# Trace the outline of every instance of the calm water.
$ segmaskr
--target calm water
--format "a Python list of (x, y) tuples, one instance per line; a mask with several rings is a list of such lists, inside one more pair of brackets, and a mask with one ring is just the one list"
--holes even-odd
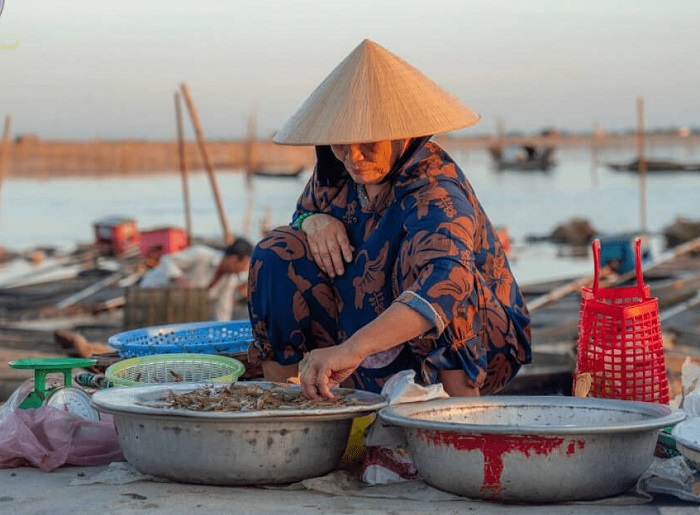
[[(551, 245), (524, 245), (526, 235), (548, 235), (557, 225), (575, 217), (587, 218), (599, 232), (637, 231), (641, 228), (640, 181), (636, 174), (612, 171), (603, 166), (593, 167), (590, 149), (558, 149), (558, 166), (549, 172), (497, 172), (492, 169), (489, 156), (485, 151), (451, 151), (452, 155), (465, 171), (493, 222), (507, 227), (513, 243), (513, 267), (521, 281), (592, 272), (591, 260), (560, 257), (558, 249)], [(137, 178), (34, 180), (9, 179), (4, 182), (0, 207), (0, 245), (13, 250), (24, 250), (46, 245), (69, 249), (77, 243), (93, 241), (93, 222), (107, 216), (119, 215), (135, 218), (141, 230), (167, 225), (184, 227), (185, 223), (180, 176), (174, 173)], [(679, 216), (700, 220), (700, 172), (666, 174), (650, 174), (647, 179), (647, 228), (653, 232), (660, 232)], [(252, 239), (257, 239), (261, 224), (267, 216), (273, 226), (288, 223), (298, 195), (308, 177), (308, 172), (298, 179), (253, 179), (254, 200), (248, 235)], [(222, 234), (207, 174), (200, 172), (189, 175), (193, 229), (196, 236), (217, 237)], [(219, 169), (217, 179), (231, 231), (242, 235), (248, 197), (243, 174)], [(700, 162), (700, 148), (675, 147), (650, 149), (648, 156)], [(626, 162), (634, 157), (634, 149), (608, 149), (598, 154), (599, 162)]]

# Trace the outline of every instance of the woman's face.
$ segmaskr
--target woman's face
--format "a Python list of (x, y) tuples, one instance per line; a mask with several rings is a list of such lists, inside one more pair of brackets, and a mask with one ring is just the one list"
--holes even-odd
[(357, 184), (375, 184), (381, 181), (389, 172), (406, 147), (409, 140), (387, 140), (367, 143), (331, 145), (332, 152), (344, 165), (348, 173)]

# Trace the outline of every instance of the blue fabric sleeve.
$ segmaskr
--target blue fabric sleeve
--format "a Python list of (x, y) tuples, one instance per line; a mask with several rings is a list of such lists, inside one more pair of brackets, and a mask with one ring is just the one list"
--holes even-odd
[[(412, 270), (415, 279), (396, 300), (407, 305), (433, 321), (435, 328), (435, 336), (439, 336), (447, 325), (457, 316), (458, 310), (468, 297), (474, 298), (473, 252), (475, 229), (484, 223), (478, 219), (473, 205), (469, 202), (466, 191), (455, 181), (445, 180), (424, 185), (419, 192), (404, 198), (404, 216), (403, 225), (406, 235), (400, 258), (401, 266)], [(471, 335), (460, 335), (464, 338)]]

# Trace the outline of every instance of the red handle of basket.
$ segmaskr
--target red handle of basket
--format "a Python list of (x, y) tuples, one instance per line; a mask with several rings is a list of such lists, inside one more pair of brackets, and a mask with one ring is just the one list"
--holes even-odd
[(597, 294), (599, 287), (600, 265), (600, 242), (598, 239), (594, 239), (592, 243), (592, 251), (594, 263), (594, 278), (592, 288), (594, 297), (597, 298)]
[(639, 297), (643, 299), (646, 295), (644, 282), (642, 268), (642, 264), (641, 251), (642, 243), (641, 238), (635, 238), (635, 269), (636, 273), (637, 285), (639, 289)]

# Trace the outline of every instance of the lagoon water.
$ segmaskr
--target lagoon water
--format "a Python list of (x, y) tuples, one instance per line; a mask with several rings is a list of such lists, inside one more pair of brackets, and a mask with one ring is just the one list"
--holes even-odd
[[(599, 233), (636, 232), (642, 228), (640, 192), (640, 178), (634, 173), (613, 171), (601, 164), (594, 167), (590, 148), (561, 148), (556, 153), (558, 165), (549, 172), (498, 172), (493, 169), (487, 152), (451, 150), (451, 155), (462, 167), (494, 224), (507, 227), (513, 244), (512, 263), (516, 276), (523, 282), (592, 273), (591, 258), (573, 258), (560, 255), (562, 250), (551, 244), (526, 245), (525, 238), (530, 235), (548, 235), (558, 225), (576, 217), (588, 219)], [(181, 179), (178, 172), (138, 177), (78, 178), (47, 180), (8, 178), (4, 181), (0, 206), (0, 246), (17, 252), (41, 246), (53, 246), (68, 250), (78, 243), (93, 242), (93, 222), (109, 216), (133, 217), (141, 230), (165, 226), (185, 227)], [(296, 201), (310, 172), (297, 179), (254, 178), (253, 183), (253, 203), (247, 232), (243, 227), (249, 198), (244, 175), (237, 170), (218, 170), (216, 176), (230, 229), (235, 234), (245, 234), (255, 241), (265, 218), (272, 226), (288, 223)], [(648, 174), (646, 184), (647, 230), (658, 234), (678, 217), (700, 220), (700, 172)], [(197, 237), (216, 238), (222, 233), (208, 175), (202, 171), (189, 174), (193, 232)], [(700, 148), (678, 146), (648, 149), (648, 157), (700, 163)], [(613, 148), (598, 152), (598, 162), (626, 162), (634, 158), (634, 148)]]

